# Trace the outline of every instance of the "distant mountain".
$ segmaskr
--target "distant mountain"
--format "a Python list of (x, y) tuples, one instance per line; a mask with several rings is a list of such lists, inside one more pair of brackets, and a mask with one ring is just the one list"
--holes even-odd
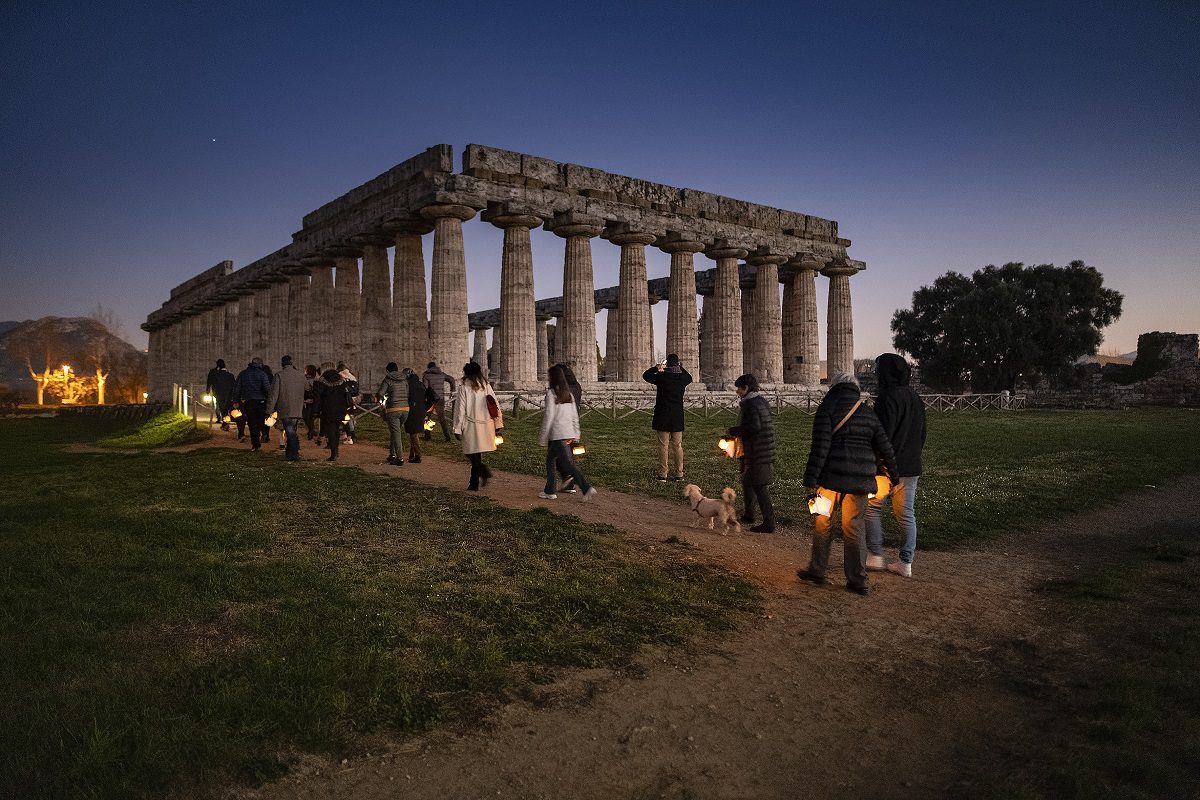
[(0, 382), (30, 399), (35, 395), (35, 384), (29, 373), (28, 365), (39, 371), (46, 368), (57, 369), (66, 364), (81, 375), (94, 375), (98, 361), (110, 373), (106, 401), (111, 402), (137, 401), (144, 388), (146, 371), (146, 354), (127, 342), (113, 335), (97, 320), (82, 317), (64, 318), (50, 316), (35, 320), (0, 323)]

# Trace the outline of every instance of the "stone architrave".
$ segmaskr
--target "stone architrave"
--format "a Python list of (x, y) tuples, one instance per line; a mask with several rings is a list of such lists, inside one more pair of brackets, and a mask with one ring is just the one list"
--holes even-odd
[(391, 271), (386, 247), (394, 241), (392, 236), (364, 236), (352, 238), (353, 243), (363, 248), (362, 269), (360, 333), (360, 356), (357, 370), (352, 369), (364, 391), (374, 391), (383, 379), (386, 364), (394, 358), (394, 349)]
[(653, 362), (653, 344), (646, 274), (645, 246), (653, 243), (656, 237), (652, 234), (630, 229), (628, 225), (618, 225), (613, 233), (608, 234), (607, 239), (621, 247), (619, 279), (618, 351), (620, 359), (617, 375), (618, 380), (631, 382), (640, 380), (641, 375)]
[(817, 387), (820, 382), (819, 333), (815, 279), (824, 262), (810, 253), (802, 253), (787, 263), (791, 276), (785, 287), (783, 317), (785, 322), (784, 335), (785, 382), (808, 387)]
[(602, 232), (602, 219), (570, 213), (555, 218), (550, 228), (553, 233), (565, 239), (563, 290), (563, 311), (556, 329), (556, 359), (571, 366), (579, 381), (592, 382), (598, 380), (596, 353), (596, 333), (593, 266), (591, 240)]
[(320, 257), (315, 257), (304, 261), (311, 271), (311, 278), (308, 295), (308, 309), (307, 332), (309, 357), (319, 368), (322, 364), (334, 362), (334, 293), (333, 260)]
[(538, 318), (536, 322), (537, 374), (537, 382), (545, 382), (548, 378), (548, 368), (550, 361), (550, 357), (548, 341), (548, 318)]
[[(361, 288), (359, 264), (357, 255), (341, 255), (335, 258), (334, 309), (335, 323), (334, 327), (335, 345), (334, 361), (344, 361), (356, 378), (362, 368), (360, 360), (361, 326)], [(360, 381), (360, 389), (364, 386)]]
[(467, 310), (466, 266), (461, 224), (475, 215), (475, 209), (468, 206), (455, 204), (440, 204), (425, 207), (420, 211), (423, 217), (434, 220), (434, 248), (431, 273), (430, 346), (433, 357), (448, 373), (457, 374), (467, 359), (467, 337), (468, 333)]
[(658, 247), (671, 255), (667, 319), (666, 346), (667, 353), (677, 354), (683, 367), (690, 371), (695, 370), (697, 376), (701, 373), (699, 346), (697, 331), (697, 309), (694, 258), (694, 254), (703, 251), (705, 245), (692, 234), (672, 231)]
[(500, 304), (501, 335), (505, 366), (503, 380), (513, 388), (530, 389), (537, 385), (539, 375), (537, 328), (530, 229), (541, 225), (541, 220), (536, 216), (518, 213), (484, 213), (483, 219), (504, 230), (501, 270)]
[(422, 235), (433, 230), (433, 223), (423, 218), (385, 223), (384, 228), (393, 232), (395, 249), (393, 275), (393, 327), (395, 339), (395, 360), (400, 367), (408, 367), (421, 374), (431, 357), (428, 308)]
[(299, 370), (303, 370), (307, 364), (316, 360), (310, 358), (310, 343), (307, 339), (308, 317), (308, 296), (310, 285), (310, 278), (306, 271), (292, 271), (288, 279), (288, 310), (286, 339), (288, 352)]
[(277, 368), (283, 355), (289, 354), (286, 349), (287, 325), (289, 306), (289, 284), (286, 278), (278, 277), (270, 286), (270, 316), (268, 324), (268, 345), (265, 357), (273, 370)]
[[(708, 384), (710, 388), (730, 388), (742, 372), (742, 344), (741, 311), (738, 260), (745, 257), (749, 251), (720, 240), (704, 252), (717, 263), (711, 300), (712, 310), (712, 377)], [(706, 299), (705, 308), (707, 312), (710, 301)]]
[(607, 309), (606, 322), (604, 381), (617, 381), (620, 373), (619, 333), (620, 329), (619, 317), (620, 311), (618, 306), (612, 306)]
[(473, 349), (472, 360), (481, 366), (485, 378), (489, 376), (487, 336), (488, 329), (482, 328), (474, 329), (473, 336)]
[(748, 259), (748, 263), (756, 268), (756, 279), (754, 293), (755, 326), (754, 331), (755, 374), (761, 384), (776, 384), (784, 382), (782, 339), (782, 324), (779, 289), (779, 267), (788, 260), (786, 256), (771, 253), (767, 248), (758, 248)]
[(831, 376), (838, 371), (854, 375), (853, 329), (851, 296), (849, 279), (858, 269), (846, 260), (833, 260), (820, 272), (829, 278), (829, 287), (827, 321), (827, 373)]

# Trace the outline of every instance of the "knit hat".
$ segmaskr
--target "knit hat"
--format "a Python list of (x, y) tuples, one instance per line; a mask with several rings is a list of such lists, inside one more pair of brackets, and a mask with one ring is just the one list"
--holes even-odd
[(841, 383), (849, 383), (856, 387), (861, 388), (857, 378), (846, 372), (839, 371), (830, 375), (828, 384), (830, 388)]

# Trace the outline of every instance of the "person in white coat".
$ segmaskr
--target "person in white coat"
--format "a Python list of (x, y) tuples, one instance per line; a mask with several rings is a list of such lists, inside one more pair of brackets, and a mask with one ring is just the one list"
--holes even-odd
[[(504, 425), (502, 413), (491, 386), (483, 375), (480, 365), (472, 361), (464, 365), (462, 381), (454, 407), (454, 423), (453, 430), (455, 437), (461, 441), (464, 453), (472, 465), (468, 491), (476, 491), (491, 478), (491, 471), (482, 461), (482, 454), (496, 450), (496, 434)], [(497, 415), (493, 418), (488, 402), (490, 396)]]
[(540, 445), (547, 447), (546, 470), (547, 477), (545, 489), (538, 496), (543, 499), (557, 499), (556, 488), (557, 465), (571, 478), (582, 493), (582, 500), (586, 502), (596, 496), (596, 491), (588, 482), (574, 462), (570, 450), (571, 442), (581, 437), (577, 407), (563, 368), (559, 364), (550, 368), (548, 373), (549, 385), (545, 398), (543, 422), (539, 438)]

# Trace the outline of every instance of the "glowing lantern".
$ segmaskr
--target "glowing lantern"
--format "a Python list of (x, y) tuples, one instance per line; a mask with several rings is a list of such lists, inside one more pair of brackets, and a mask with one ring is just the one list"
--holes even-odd
[(278, 419), (277, 412), (272, 412), (272, 414), (266, 419), (265, 423), (268, 425), (274, 425)]
[(238, 419), (243, 416), (243, 412), (238, 408), (233, 408), (230, 414), (232, 419)]
[(833, 504), (833, 499), (823, 492), (819, 490), (816, 496), (809, 500), (808, 505), (810, 514), (828, 517), (831, 515)]
[(887, 476), (881, 475), (876, 475), (876, 488), (874, 492), (868, 493), (868, 499), (872, 499), (877, 497), (882, 498), (886, 498), (891, 490), (891, 486), (890, 481)]
[(211, 394), (205, 394), (202, 399), (205, 403), (210, 405), (214, 403), (214, 396)]
[(724, 452), (727, 457), (732, 458), (742, 457), (744, 453), (740, 440), (736, 437), (730, 437), (722, 436), (718, 442), (718, 448)]
[(350, 423), (351, 419), (351, 415), (348, 411), (344, 416), (342, 420), (343, 424)]
[(227, 414), (223, 416), (221, 421), (226, 424), (232, 421), (231, 415)]
[(573, 443), (571, 451), (573, 455), (578, 456), (586, 454), (586, 448), (583, 442), (577, 441)]
[(718, 442), (718, 448), (726, 452), (727, 456), (729, 450), (733, 443), (732, 440), (725, 437), (721, 437)]
[(429, 431), (433, 430), (437, 423), (431, 418), (426, 418), (423, 424), (423, 428), (425, 431)]
[(498, 446), (504, 444), (504, 438), (502, 434), (497, 433), (494, 438), (494, 443)]

